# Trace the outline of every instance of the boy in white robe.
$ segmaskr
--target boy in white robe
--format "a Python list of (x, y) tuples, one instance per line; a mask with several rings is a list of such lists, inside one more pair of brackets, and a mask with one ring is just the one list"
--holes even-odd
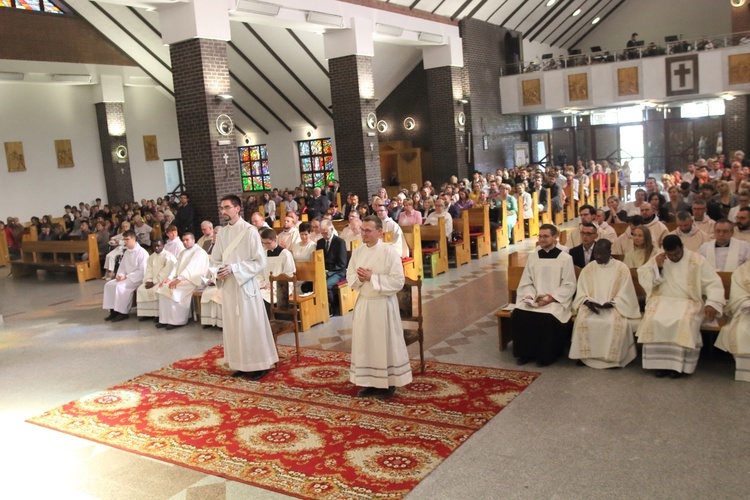
[(664, 253), (658, 255), (638, 269), (639, 282), (647, 294), (646, 311), (637, 331), (638, 342), (643, 344), (643, 368), (655, 370), (658, 378), (668, 376), (678, 378), (684, 373), (692, 374), (696, 368), (702, 343), (700, 327), (704, 320), (710, 321), (721, 315), (725, 303), (723, 286), (720, 278), (705, 258), (698, 254), (684, 249), (680, 237), (668, 234), (663, 241)]
[(572, 308), (577, 314), (573, 330), (570, 358), (579, 360), (579, 364), (601, 369), (619, 367), (624, 367), (636, 357), (634, 333), (635, 329), (633, 320), (637, 320), (641, 316), (635, 290), (628, 266), (611, 258), (611, 242), (605, 239), (597, 241), (594, 246), (593, 255), (595, 261), (583, 268), (578, 279), (576, 296)]
[[(260, 234), (263, 247), (267, 253), (267, 264), (263, 272), (258, 278), (258, 284), (261, 289), (261, 294), (266, 305), (267, 312), (270, 316), (270, 283), (269, 279), (271, 272), (276, 276), (281, 274), (292, 275), (297, 271), (292, 253), (288, 250), (280, 246), (276, 233), (273, 229), (263, 229)], [(274, 291), (274, 296), (277, 302), (279, 290), (277, 282), (277, 287)]]
[(161, 284), (158, 290), (159, 298), (159, 321), (156, 325), (157, 328), (165, 328), (169, 330), (185, 325), (189, 320), (192, 295), (196, 288), (202, 284), (202, 278), (208, 270), (209, 256), (203, 249), (196, 245), (194, 235), (187, 231), (182, 238), (185, 248), (180, 254), (172, 272)]
[(165, 250), (171, 252), (177, 259), (180, 254), (185, 248), (182, 242), (178, 236), (178, 231), (177, 226), (171, 225), (166, 228), (167, 241), (165, 243)]
[(376, 216), (365, 217), (361, 230), (363, 243), (353, 251), (347, 270), (347, 281), (350, 287), (358, 292), (352, 318), (352, 342), (350, 382), (363, 388), (357, 393), (359, 397), (391, 398), (397, 388), (412, 382), (412, 372), (403, 332), (403, 328), (396, 294), (403, 288), (405, 279), (400, 254), (395, 247), (382, 242), (383, 224)]
[(266, 265), (266, 257), (257, 229), (240, 217), (242, 210), (240, 198), (234, 195), (227, 195), (221, 201), (222, 218), (229, 223), (219, 232), (211, 257), (211, 266), (217, 266), (217, 283), (222, 293), (224, 358), (229, 367), (237, 371), (232, 376), (245, 377), (254, 380), (260, 380), (279, 359), (270, 325), (256, 278), (261, 274)]
[(170, 252), (164, 251), (164, 243), (162, 239), (158, 239), (153, 242), (154, 253), (147, 258), (146, 270), (143, 283), (137, 290), (137, 313), (139, 320), (144, 321), (150, 318), (158, 318), (158, 298), (157, 291), (160, 284), (165, 281), (173, 270), (177, 260)]
[(118, 322), (128, 318), (135, 292), (142, 283), (149, 253), (137, 243), (135, 231), (128, 230), (123, 233), (123, 240), (125, 251), (115, 279), (106, 283), (104, 289), (103, 308), (111, 313), (104, 319), (107, 321)]
[(747, 262), (733, 273), (729, 301), (727, 308), (731, 315), (731, 321), (722, 328), (715, 345), (718, 348), (733, 354), (736, 363), (735, 380), (740, 381), (750, 382), (750, 262)]

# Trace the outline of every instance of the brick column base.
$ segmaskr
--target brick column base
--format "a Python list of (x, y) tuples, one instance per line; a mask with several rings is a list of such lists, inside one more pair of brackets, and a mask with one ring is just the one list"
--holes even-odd
[[(438, 186), (442, 183), (447, 181), (451, 175), (456, 175), (459, 179), (468, 177), (465, 131), (472, 130), (468, 121), (464, 127), (459, 127), (457, 123), (458, 114), (463, 110), (463, 106), (457, 102), (457, 96), (463, 96), (463, 68), (446, 66), (426, 70), (429, 107), (429, 114), (431, 125), (431, 149), (433, 165), (433, 184)], [(464, 128), (465, 132), (461, 132), (459, 128)]]

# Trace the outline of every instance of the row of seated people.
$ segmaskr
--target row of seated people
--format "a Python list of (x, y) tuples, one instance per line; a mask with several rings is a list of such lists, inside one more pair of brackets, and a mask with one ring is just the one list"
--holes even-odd
[[(612, 257), (612, 242), (603, 238), (593, 244), (592, 260), (577, 271), (572, 258), (557, 245), (557, 227), (545, 224), (540, 229), (538, 251), (529, 256), (517, 289), (517, 299), (511, 314), (513, 334), (513, 353), (520, 365), (535, 359), (540, 367), (549, 364), (560, 358), (570, 340), (569, 357), (594, 368), (622, 368), (637, 358), (636, 340), (642, 344), (642, 368), (655, 371), (656, 377), (677, 377), (695, 372), (702, 344), (701, 325), (723, 315), (731, 318), (721, 330), (715, 345), (733, 354), (736, 360), (736, 380), (750, 381), (750, 261), (733, 271), (729, 303), (725, 299), (724, 285), (711, 262), (696, 252), (686, 249), (678, 235), (667, 235), (663, 241), (663, 250), (637, 269), (638, 280), (647, 296), (643, 317), (629, 267)], [(586, 222), (586, 229), (594, 225)]]

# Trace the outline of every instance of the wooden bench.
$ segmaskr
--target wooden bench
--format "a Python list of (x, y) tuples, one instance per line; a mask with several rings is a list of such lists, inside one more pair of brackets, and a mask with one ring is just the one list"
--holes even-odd
[(0, 231), (0, 267), (8, 266), (10, 263), (10, 257), (6, 234), (5, 231)]
[(571, 184), (568, 184), (563, 190), (566, 196), (566, 201), (564, 205), (564, 218), (566, 222), (569, 222), (576, 218), (577, 214), (577, 209), (573, 191)]
[[(538, 211), (538, 217), (539, 225), (548, 224), (552, 224), (551, 201), (551, 192), (549, 188), (546, 188), (547, 205), (546, 210), (542, 211)], [(534, 192), (537, 196), (536, 200), (538, 200), (538, 193)], [(538, 201), (534, 204), (538, 207)]]
[(540, 222), (540, 217), (538, 205), (539, 204), (538, 197), (538, 192), (531, 193), (532, 199), (532, 218), (528, 220), (528, 234), (529, 238), (538, 236), (539, 232)]
[[(77, 273), (79, 284), (89, 280), (102, 278), (96, 235), (90, 234), (86, 240), (56, 241), (24, 241), (21, 250), (21, 259), (11, 261), (11, 269), (14, 277), (25, 276), (38, 269), (68, 271)], [(82, 260), (82, 254), (88, 254), (88, 260)]]
[(511, 237), (511, 243), (515, 244), (523, 240), (525, 232), (524, 228), (525, 224), (525, 220), (523, 216), (523, 207), (522, 198), (519, 194), (515, 197), (517, 198), (518, 213), (515, 226), (514, 226)]
[(459, 219), (453, 218), (453, 225), (454, 233), (459, 232), (461, 235), (461, 239), (450, 242), (448, 246), (449, 250), (454, 256), (456, 268), (469, 263), (471, 259), (471, 246), (469, 236), (470, 232), (469, 215), (466, 210), (463, 210)]
[(468, 209), (470, 229), (470, 243), (472, 247), (472, 254), (479, 258), (490, 254), (491, 248), (491, 236), (490, 231), (491, 227), (489, 223), (489, 205)]
[(348, 220), (333, 220), (332, 223), (334, 228), (340, 233), (349, 225)]
[[(420, 236), (422, 247), (423, 264), (425, 275), (429, 274), (431, 278), (448, 271), (448, 254), (445, 221), (443, 218), (438, 218), (438, 226), (424, 225), (420, 226)], [(433, 242), (434, 246), (427, 248), (424, 246), (424, 242)]]
[(295, 261), (297, 279), (301, 282), (311, 282), (313, 285), (313, 292), (308, 295), (298, 297), (298, 301), (300, 317), (300, 331), (307, 331), (313, 326), (319, 323), (327, 323), (329, 320), (329, 309), (324, 256), (323, 249), (314, 251), (310, 262), (303, 262)]
[(404, 265), (404, 273), (406, 277), (413, 280), (417, 280), (424, 275), (423, 262), (423, 256), (421, 240), (421, 230), (422, 226), (418, 225), (400, 226), (402, 230), (404, 239), (409, 247), (411, 258), (401, 258)]
[[(22, 238), (22, 242), (31, 241), (38, 241), (38, 232), (36, 226), (29, 226), (24, 228)], [(62, 227), (65, 227), (64, 223)]]

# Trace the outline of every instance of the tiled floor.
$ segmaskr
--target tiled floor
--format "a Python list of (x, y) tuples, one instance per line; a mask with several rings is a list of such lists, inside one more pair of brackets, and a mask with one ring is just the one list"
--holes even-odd
[[(445, 461), (410, 494), (409, 499), (510, 498), (742, 498), (750, 491), (750, 384), (733, 382), (733, 361), (717, 352), (703, 357), (695, 375), (678, 380), (657, 380), (635, 363), (622, 370), (601, 371), (576, 367), (569, 359), (541, 369), (542, 377)], [(284, 496), (153, 460), (24, 423), (25, 419), (58, 405), (205, 350), (221, 342), (221, 331), (192, 325), (169, 332), (155, 329), (150, 322), (103, 323), (100, 306), (103, 281), (76, 284), (71, 276), (44, 276), (14, 280), (0, 267), (0, 365), (1, 498), (212, 499), (280, 498)], [(498, 352), (496, 323), (492, 312), (507, 301), (505, 278), (508, 251), (501, 251), (424, 282), (426, 358), (447, 362), (516, 369), (510, 351)], [(351, 343), (351, 315), (336, 318), (301, 335), (303, 346), (346, 351)], [(415, 357), (419, 350), (413, 344), (409, 352)]]

